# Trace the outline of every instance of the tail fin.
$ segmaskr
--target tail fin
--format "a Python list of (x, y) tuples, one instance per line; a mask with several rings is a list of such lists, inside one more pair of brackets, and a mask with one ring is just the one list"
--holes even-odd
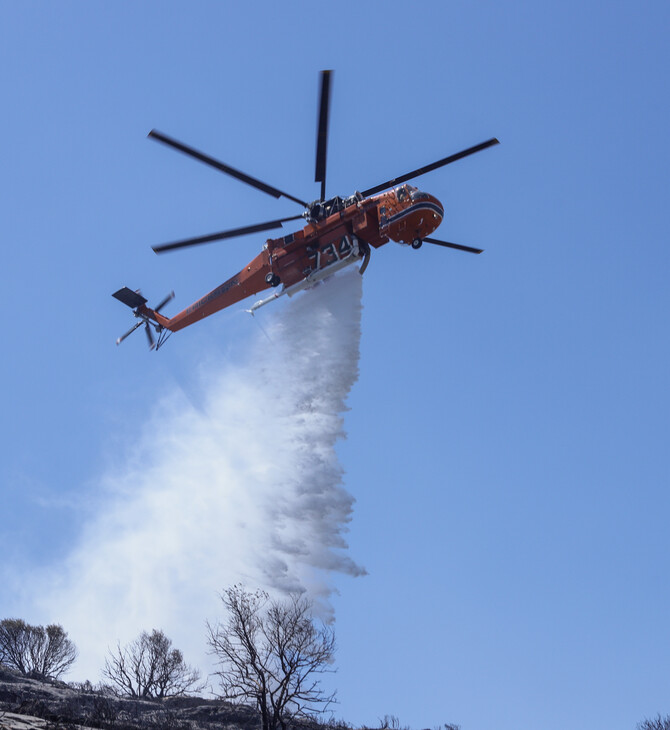
[(112, 294), (113, 297), (125, 304), (132, 309), (136, 309), (143, 305), (148, 301), (137, 291), (133, 291), (127, 287), (123, 287), (116, 292)]

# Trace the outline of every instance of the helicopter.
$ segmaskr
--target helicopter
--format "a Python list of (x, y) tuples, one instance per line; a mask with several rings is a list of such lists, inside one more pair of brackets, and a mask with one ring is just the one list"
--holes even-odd
[(171, 334), (260, 292), (271, 292), (246, 310), (252, 314), (258, 309), (284, 295), (291, 296), (310, 287), (346, 267), (359, 262), (362, 275), (369, 264), (371, 249), (379, 248), (391, 240), (418, 249), (426, 243), (475, 254), (483, 253), (481, 249), (429, 237), (442, 222), (445, 209), (437, 198), (407, 183), (417, 177), (498, 144), (498, 139), (493, 138), (347, 197), (326, 197), (326, 169), (332, 70), (323, 70), (320, 76), (316, 153), (315, 182), (320, 184), (319, 200), (307, 202), (221, 162), (154, 129), (148, 133), (148, 137), (239, 180), (277, 199), (285, 198), (303, 207), (302, 214), (155, 246), (156, 254), (279, 228), (287, 222), (305, 219), (303, 228), (282, 237), (266, 240), (260, 253), (239, 272), (179, 313), (168, 319), (159, 312), (175, 296), (173, 291), (153, 308), (147, 307), (147, 298), (125, 286), (111, 295), (132, 309), (137, 323), (116, 341), (117, 345), (144, 324), (150, 350), (158, 349)]

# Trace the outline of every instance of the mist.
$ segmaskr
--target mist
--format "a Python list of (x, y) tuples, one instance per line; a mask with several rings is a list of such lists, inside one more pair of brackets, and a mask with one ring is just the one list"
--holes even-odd
[[(352, 517), (353, 498), (343, 485), (343, 472), (334, 447), (344, 435), (343, 420), (347, 397), (358, 376), (362, 283), (358, 272), (349, 270), (275, 308), (245, 344), (236, 364), (209, 365), (201, 376), (202, 396), (196, 404), (178, 388), (161, 402), (138, 431), (135, 447), (114, 468), (95, 483), (104, 497), (73, 550), (41, 596), (42, 613), (62, 624), (81, 651), (72, 675), (97, 681), (108, 648), (133, 640), (141, 630), (163, 629), (192, 665), (202, 666), (206, 652), (204, 623), (220, 616), (219, 592), (237, 581), (276, 595), (292, 591), (306, 591), (326, 620), (333, 618), (329, 600), (334, 572), (358, 577), (366, 572), (348, 554), (345, 532)], [(168, 346), (179, 347), (178, 337)]]

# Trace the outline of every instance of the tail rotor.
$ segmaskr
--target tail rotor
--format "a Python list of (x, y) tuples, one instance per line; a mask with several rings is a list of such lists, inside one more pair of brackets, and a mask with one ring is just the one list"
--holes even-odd
[(142, 325), (142, 322), (138, 322), (130, 329), (124, 334), (118, 338), (117, 337), (116, 344), (118, 345), (122, 342), (131, 334)]
[(149, 348), (151, 350), (155, 349), (155, 343), (153, 335), (152, 335), (150, 326), (148, 322), (145, 325), (145, 330), (148, 342)]
[(161, 309), (175, 297), (175, 295), (174, 291), (171, 291), (154, 309), (155, 312), (160, 312)]
[[(150, 350), (158, 349), (168, 336), (163, 326), (153, 321), (150, 315), (157, 313), (175, 297), (174, 292), (170, 292), (152, 311), (145, 306), (147, 301), (141, 294), (139, 290), (133, 291), (126, 286), (111, 295), (133, 310), (133, 314), (139, 321), (125, 333), (116, 340), (117, 346), (144, 324), (148, 345)], [(152, 332), (152, 326), (158, 335), (158, 340), (156, 341)]]

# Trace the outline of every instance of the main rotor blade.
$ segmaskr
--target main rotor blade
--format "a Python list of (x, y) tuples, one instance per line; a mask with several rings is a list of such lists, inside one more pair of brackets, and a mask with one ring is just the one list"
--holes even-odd
[(461, 159), (499, 143), (495, 137), (484, 142), (425, 166), (399, 177), (394, 178), (362, 192), (364, 197), (380, 192), (385, 189), (394, 186)]
[(325, 200), (327, 148), (329, 116), (331, 70), (325, 70), (321, 72), (321, 85), (320, 90), (319, 113), (317, 132), (316, 162), (315, 175), (315, 182), (321, 182), (321, 201)]
[(155, 130), (151, 130), (147, 136), (158, 141), (198, 160), (258, 189), (276, 198), (285, 197), (305, 207), (309, 206), (306, 202), (231, 167), (209, 156), (171, 138)]
[(483, 252), (483, 249), (480, 249), (462, 245), (430, 238), (424, 238), (423, 241), (429, 243), (458, 250), (472, 253), (479, 254)]
[(152, 247), (156, 253), (162, 253), (171, 250), (197, 245), (214, 241), (246, 235), (260, 231), (278, 228), (285, 222), (302, 218), (302, 215), (279, 219), (259, 224), (233, 229), (199, 237), (182, 240), (175, 242)]

